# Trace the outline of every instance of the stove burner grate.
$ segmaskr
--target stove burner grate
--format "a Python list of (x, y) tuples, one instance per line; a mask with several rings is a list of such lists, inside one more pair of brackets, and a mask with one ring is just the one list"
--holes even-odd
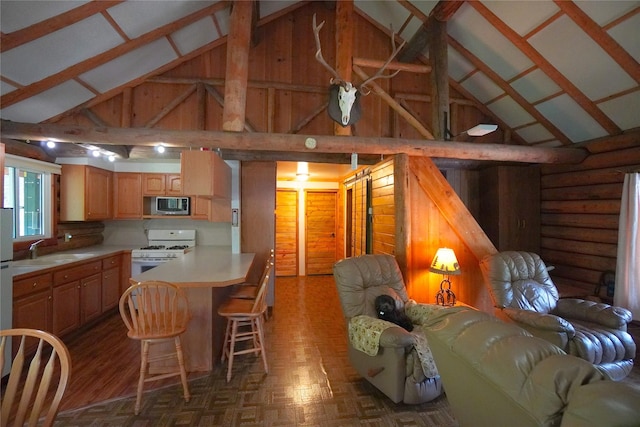
[(165, 249), (165, 246), (163, 245), (152, 245), (148, 246), (140, 248), (142, 250), (154, 250)]
[(169, 247), (166, 249), (173, 250), (181, 250), (189, 248), (189, 246), (187, 245), (176, 245)]

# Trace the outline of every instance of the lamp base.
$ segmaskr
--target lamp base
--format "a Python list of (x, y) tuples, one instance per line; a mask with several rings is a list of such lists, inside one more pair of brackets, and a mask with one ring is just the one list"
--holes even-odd
[(440, 283), (440, 291), (436, 295), (436, 304), (444, 306), (454, 306), (456, 302), (456, 297), (454, 293), (451, 289), (451, 282), (446, 278)]

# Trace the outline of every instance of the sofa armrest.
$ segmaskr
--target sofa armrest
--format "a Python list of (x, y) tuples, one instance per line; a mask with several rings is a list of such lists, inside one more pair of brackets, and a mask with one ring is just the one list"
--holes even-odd
[(355, 349), (363, 352), (371, 356), (375, 356), (378, 353), (379, 347), (404, 347), (414, 344), (415, 339), (409, 332), (395, 324), (384, 320), (365, 315), (361, 315), (351, 318), (348, 322), (349, 341)]
[(449, 310), (452, 308), (434, 304), (430, 304), (418, 303), (413, 300), (409, 300), (405, 305), (404, 310), (406, 314), (415, 325), (430, 325), (434, 320), (439, 318), (439, 314), (444, 310)]
[(514, 321), (537, 329), (562, 333), (565, 333), (571, 337), (575, 336), (575, 329), (569, 322), (562, 318), (552, 314), (547, 314), (526, 310), (507, 308), (502, 309), (505, 315)]
[(572, 395), (564, 412), (561, 424), (562, 427), (613, 426), (625, 427), (638, 426), (640, 418), (640, 388), (631, 384), (605, 380), (580, 386)]
[(581, 299), (563, 298), (558, 301), (553, 313), (559, 316), (573, 319), (595, 323), (610, 328), (615, 329), (626, 330), (628, 324), (632, 319), (632, 315), (630, 311), (624, 308), (601, 303)]

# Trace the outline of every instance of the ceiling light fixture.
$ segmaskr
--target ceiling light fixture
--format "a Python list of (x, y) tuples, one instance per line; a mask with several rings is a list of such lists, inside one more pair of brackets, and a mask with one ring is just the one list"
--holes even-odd
[(53, 141), (50, 140), (46, 141), (46, 146), (49, 148), (54, 148), (56, 145), (57, 144)]
[(161, 154), (165, 152), (165, 148), (163, 144), (160, 144), (155, 147), (156, 152), (160, 153)]
[(479, 137), (484, 136), (493, 132), (497, 130), (498, 126), (494, 124), (479, 124), (456, 135), (453, 135), (449, 129), (448, 124), (448, 116), (445, 111), (444, 116), (445, 140), (450, 140), (459, 136), (466, 134), (473, 137)]
[(308, 162), (298, 162), (297, 164), (297, 168), (296, 179), (299, 181), (306, 181), (308, 180), (310, 175), (309, 176)]

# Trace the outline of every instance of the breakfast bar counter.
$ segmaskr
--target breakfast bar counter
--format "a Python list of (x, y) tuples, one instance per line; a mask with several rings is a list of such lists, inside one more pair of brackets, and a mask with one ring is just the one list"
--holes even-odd
[(245, 282), (255, 256), (253, 253), (232, 253), (228, 247), (198, 246), (181, 257), (159, 265), (131, 278), (136, 281), (160, 280), (173, 283), (183, 288), (187, 296), (191, 318), (187, 330), (181, 338), (187, 371), (210, 371), (221, 355), (226, 323), (217, 313), (218, 307), (228, 297), (233, 285)]

